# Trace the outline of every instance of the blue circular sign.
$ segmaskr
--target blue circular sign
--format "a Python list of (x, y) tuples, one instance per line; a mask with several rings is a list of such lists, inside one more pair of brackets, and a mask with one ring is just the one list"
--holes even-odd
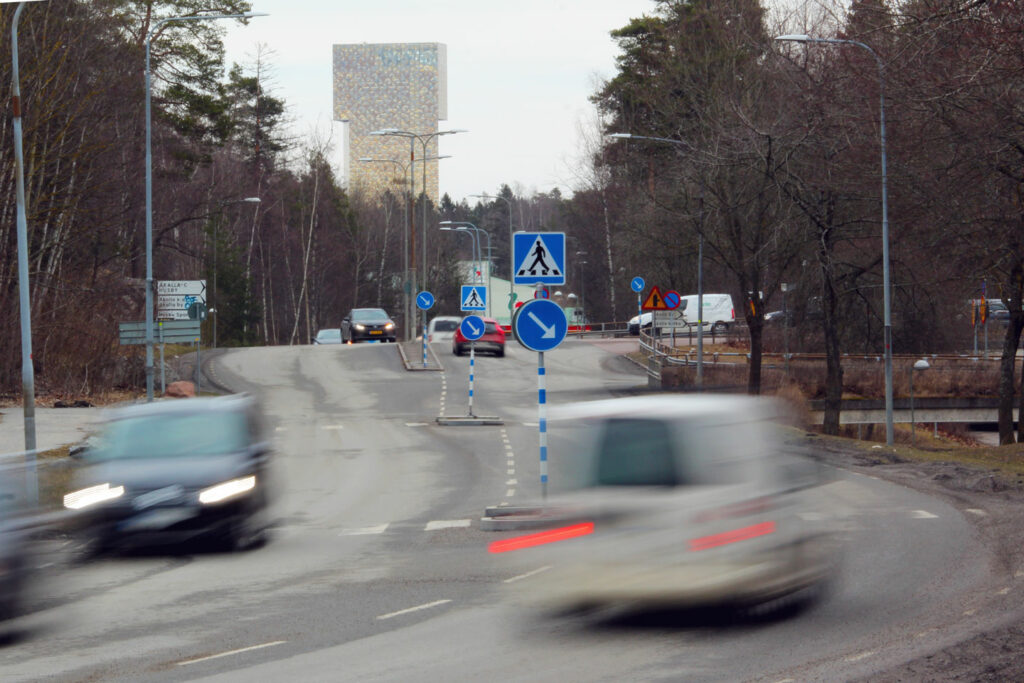
[(564, 340), (568, 331), (568, 321), (562, 308), (556, 303), (547, 299), (534, 299), (526, 303), (517, 310), (512, 323), (513, 333), (520, 344), (530, 350), (542, 352), (554, 349)]
[(420, 291), (416, 297), (416, 304), (419, 309), (424, 311), (432, 308), (435, 302), (435, 299), (432, 293), (428, 291)]
[(631, 284), (631, 289), (635, 292), (639, 293), (643, 291), (645, 287), (645, 281), (643, 277), (636, 276), (632, 279)]
[(662, 295), (662, 299), (668, 309), (673, 310), (677, 309), (681, 301), (681, 297), (678, 292), (671, 290), (666, 292)]
[(462, 335), (469, 341), (473, 341), (480, 338), (483, 334), (485, 330), (485, 325), (482, 317), (475, 315), (469, 315), (464, 318), (460, 324), (459, 329)]

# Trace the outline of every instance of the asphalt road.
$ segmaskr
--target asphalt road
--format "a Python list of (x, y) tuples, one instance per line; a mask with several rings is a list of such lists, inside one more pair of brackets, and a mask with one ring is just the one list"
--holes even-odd
[[(107, 681), (252, 680), (836, 680), (869, 676), (939, 645), (949, 624), (964, 620), (985, 584), (992, 559), (960, 509), (934, 498), (863, 475), (840, 473), (828, 492), (851, 544), (841, 581), (833, 598), (788, 620), (732, 623), (704, 617), (619, 613), (549, 620), (522, 610), (505, 598), (505, 589), (529, 586), (530, 558), (487, 554), (486, 543), (502, 535), (480, 531), (479, 519), (486, 505), (530, 502), (539, 496), (536, 354), (511, 346), (507, 358), (477, 358), (474, 413), (502, 417), (504, 427), (438, 427), (434, 417), (467, 413), (468, 358), (454, 358), (439, 344), (445, 372), (405, 372), (390, 344), (246, 349), (220, 355), (210, 369), (220, 384), (257, 393), (264, 402), (277, 448), (284, 490), (277, 512), (280, 521), (271, 544), (248, 553), (142, 554), (108, 557), (66, 573), (47, 566), (41, 611), (15, 622), (0, 652), (2, 680)], [(603, 344), (573, 340), (545, 355), (549, 404), (608, 397), (646, 382), (643, 374)], [(552, 433), (551, 458), (573, 444)]]

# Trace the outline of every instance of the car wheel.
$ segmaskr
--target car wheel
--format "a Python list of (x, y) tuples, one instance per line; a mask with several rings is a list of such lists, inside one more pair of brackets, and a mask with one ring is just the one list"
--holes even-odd
[(234, 522), (228, 529), (224, 539), (225, 550), (239, 552), (260, 547), (267, 542), (267, 531), (265, 527), (257, 525), (251, 516)]
[(725, 335), (728, 331), (728, 324), (723, 322), (718, 322), (713, 325), (713, 333)]
[(499, 357), (504, 357), (505, 355), (505, 350), (503, 349), (498, 349), (500, 350), (496, 351), (496, 356)]

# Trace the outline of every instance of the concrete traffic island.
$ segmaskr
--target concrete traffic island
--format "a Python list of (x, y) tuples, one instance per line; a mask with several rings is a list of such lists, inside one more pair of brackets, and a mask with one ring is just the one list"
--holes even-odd
[(504, 425), (504, 421), (497, 416), (482, 416), (469, 415), (465, 416), (439, 416), (435, 418), (436, 424), (444, 426), (499, 426)]
[[(410, 342), (398, 342), (396, 345), (405, 370), (410, 371), (443, 371), (444, 368), (434, 351), (429, 344), (426, 345), (427, 353), (427, 359), (425, 365), (422, 356), (422, 342), (412, 341)], [(405, 349), (407, 345), (410, 350)]]

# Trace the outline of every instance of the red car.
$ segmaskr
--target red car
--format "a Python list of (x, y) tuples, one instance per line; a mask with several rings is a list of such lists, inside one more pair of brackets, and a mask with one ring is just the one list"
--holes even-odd
[(452, 350), (454, 355), (460, 356), (468, 352), (471, 343), (475, 343), (475, 352), (488, 351), (499, 357), (505, 356), (505, 334), (495, 319), (489, 318), (484, 318), (485, 330), (482, 336), (474, 342), (468, 341), (462, 333), (460, 328), (456, 330), (453, 337)]

